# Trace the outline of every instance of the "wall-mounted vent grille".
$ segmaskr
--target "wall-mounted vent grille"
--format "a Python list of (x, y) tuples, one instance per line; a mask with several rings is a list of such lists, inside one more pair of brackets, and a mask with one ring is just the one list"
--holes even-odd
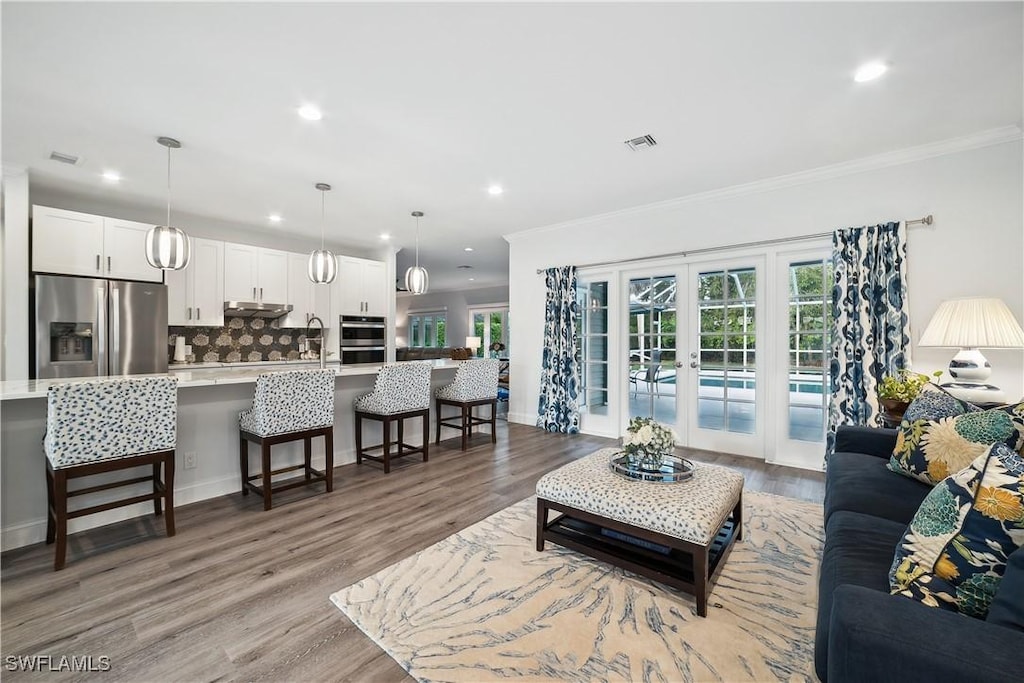
[(457, 266), (457, 269), (465, 269), (463, 270), (473, 269), (473, 266), (469, 265), (461, 265)]
[(72, 165), (78, 165), (81, 160), (79, 157), (54, 151), (49, 156), (50, 160)]
[(657, 143), (653, 136), (648, 134), (643, 136), (627, 140), (624, 142), (631, 150), (636, 151), (642, 149), (654, 147)]

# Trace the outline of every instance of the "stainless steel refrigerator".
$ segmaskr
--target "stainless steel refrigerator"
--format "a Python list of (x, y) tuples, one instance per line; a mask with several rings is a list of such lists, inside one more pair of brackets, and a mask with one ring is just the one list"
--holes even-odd
[(33, 349), (35, 378), (40, 379), (154, 373), (166, 372), (168, 367), (167, 287), (163, 284), (69, 277), (36, 275), (32, 289), (35, 320)]

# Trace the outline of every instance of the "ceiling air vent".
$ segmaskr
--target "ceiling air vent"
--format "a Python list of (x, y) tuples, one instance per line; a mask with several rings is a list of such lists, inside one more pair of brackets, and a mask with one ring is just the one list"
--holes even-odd
[(654, 147), (657, 143), (653, 136), (649, 135), (642, 136), (627, 140), (624, 142), (631, 150), (636, 151), (642, 149)]
[(54, 151), (50, 153), (49, 159), (55, 161), (71, 165), (78, 165), (81, 160), (79, 157)]
[(456, 269), (464, 269), (468, 270), (469, 269), (473, 269), (473, 266), (469, 265), (460, 265), (456, 267), (458, 268)]

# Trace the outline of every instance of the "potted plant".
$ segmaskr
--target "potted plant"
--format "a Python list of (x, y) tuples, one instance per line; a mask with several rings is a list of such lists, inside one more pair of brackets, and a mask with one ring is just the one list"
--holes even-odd
[(651, 418), (643, 417), (635, 417), (630, 420), (626, 434), (623, 438), (623, 450), (628, 456), (630, 461), (643, 470), (652, 471), (658, 471), (661, 467), (665, 456), (672, 453), (678, 439), (674, 431), (669, 427), (661, 424)]
[[(908, 406), (932, 378), (927, 375), (905, 369), (901, 369), (894, 374), (888, 374), (884, 376), (877, 389), (883, 422), (891, 428), (899, 425)], [(937, 381), (943, 371), (939, 370), (931, 374)]]

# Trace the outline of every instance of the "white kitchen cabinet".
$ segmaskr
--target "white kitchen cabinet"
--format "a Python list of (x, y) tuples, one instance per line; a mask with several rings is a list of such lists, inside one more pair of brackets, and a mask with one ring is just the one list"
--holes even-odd
[(259, 297), (256, 301), (272, 303), (287, 303), (288, 291), (288, 253), (283, 251), (261, 248), (258, 251), (258, 287)]
[(308, 266), (309, 254), (288, 253), (288, 297), (286, 301), (293, 306), (293, 311), (282, 320), (281, 327), (305, 327), (312, 316), (317, 316), (323, 321), (325, 329), (332, 326), (330, 311), (330, 290), (332, 285), (313, 283), (308, 276)]
[(149, 266), (145, 254), (145, 237), (152, 225), (37, 205), (33, 207), (32, 236), (32, 271), (39, 272), (158, 282), (163, 281), (163, 271)]
[(287, 252), (240, 244), (224, 243), (224, 295), (226, 301), (285, 303), (288, 295), (288, 265)]
[(387, 298), (386, 265), (382, 262), (346, 256), (339, 256), (337, 285), (332, 292), (331, 302), (337, 315), (356, 315), (387, 316)]
[(192, 253), (189, 265), (184, 270), (167, 272), (166, 281), (168, 289), (168, 325), (221, 327), (224, 323), (223, 305), (224, 301), (224, 242), (192, 237)]

